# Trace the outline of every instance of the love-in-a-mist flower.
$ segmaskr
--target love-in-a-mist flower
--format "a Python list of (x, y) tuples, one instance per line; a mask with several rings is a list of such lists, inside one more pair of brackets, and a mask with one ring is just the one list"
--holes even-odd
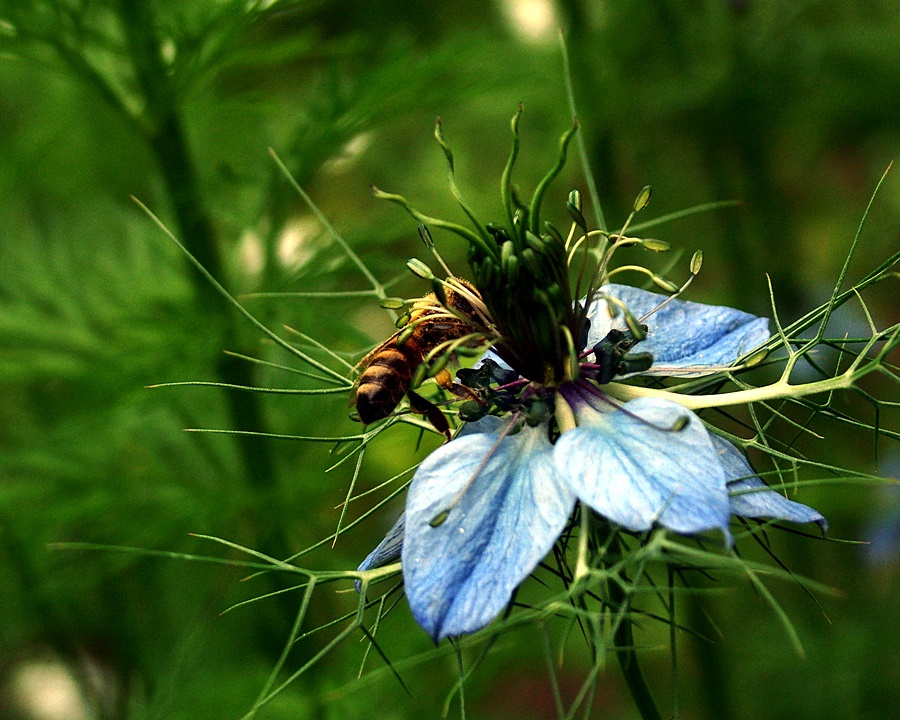
[[(475, 632), (502, 613), (515, 591), (551, 550), (578, 508), (618, 527), (640, 533), (658, 526), (687, 535), (716, 531), (729, 545), (731, 516), (826, 524), (821, 514), (766, 487), (737, 448), (707, 425), (693, 410), (717, 405), (717, 396), (693, 396), (648, 380), (659, 377), (698, 377), (739, 370), (739, 363), (769, 338), (768, 321), (737, 310), (684, 301), (675, 297), (683, 290), (640, 268), (646, 275), (675, 294), (667, 296), (608, 282), (612, 254), (629, 245), (661, 250), (660, 242), (587, 231), (577, 194), (570, 195), (569, 210), (575, 220), (567, 238), (539, 219), (541, 200), (549, 182), (561, 168), (572, 132), (564, 136), (559, 161), (527, 204), (511, 196), (510, 173), (517, 149), (515, 145), (501, 185), (508, 216), (506, 227), (481, 225), (470, 212), (475, 231), (420, 216), (400, 196), (389, 196), (422, 220), (448, 227), (469, 240), (469, 263), (490, 324), (491, 353), (474, 369), (460, 372), (459, 378), (476, 399), (468, 401), (459, 414), (469, 421), (454, 439), (429, 455), (419, 466), (409, 487), (404, 516), (360, 567), (362, 571), (401, 558), (405, 592), (415, 619), (435, 639)], [(635, 212), (647, 204), (649, 190), (636, 201)], [(699, 270), (699, 258), (694, 258), (691, 277)], [(438, 134), (452, 167), (452, 158)]]

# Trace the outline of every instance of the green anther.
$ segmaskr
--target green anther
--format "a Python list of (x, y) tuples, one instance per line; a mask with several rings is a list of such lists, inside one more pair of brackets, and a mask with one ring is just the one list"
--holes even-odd
[(668, 252), (671, 246), (667, 241), (658, 239), (646, 238), (640, 241), (640, 243), (645, 249), (657, 252)]
[(675, 420), (671, 427), (671, 432), (679, 432), (683, 430), (689, 425), (690, 419), (688, 416), (681, 416)]
[(425, 245), (428, 249), (432, 249), (436, 246), (430, 232), (427, 227), (424, 223), (420, 223), (417, 228), (419, 233), (420, 237)]
[(564, 325), (560, 327), (565, 341), (567, 357), (567, 368), (565, 374), (567, 379), (573, 380), (577, 378), (579, 373), (580, 365), (578, 356), (570, 329)]
[(423, 279), (431, 280), (435, 277), (432, 271), (427, 264), (416, 258), (413, 258), (407, 261), (407, 267), (412, 273)]
[(418, 366), (413, 374), (410, 387), (414, 389), (418, 388), (423, 383), (427, 376), (428, 370), (427, 364), (423, 363)]
[(646, 337), (646, 332), (644, 328), (634, 317), (631, 313), (626, 310), (624, 313), (625, 322), (632, 335), (637, 342), (644, 340)]
[(745, 367), (752, 367), (761, 363), (769, 355), (769, 351), (765, 349), (762, 349), (752, 354), (744, 363), (743, 363)]
[(449, 510), (443, 510), (434, 517), (429, 523), (432, 528), (436, 528), (443, 524), (449, 516)]
[(432, 291), (440, 303), (445, 306), (447, 305), (447, 299), (444, 286), (442, 281), (435, 277), (432, 277), (431, 284)]
[(633, 207), (635, 212), (638, 212), (645, 208), (649, 203), (652, 193), (652, 187), (648, 185), (641, 190), (635, 201)]
[(587, 223), (582, 213), (580, 201), (581, 202), (580, 193), (578, 196), (578, 203), (577, 205), (572, 202), (572, 196), (579, 191), (573, 190), (569, 195), (569, 200), (566, 205), (568, 211), (574, 223), (580, 228), (586, 232), (587, 230)]
[(430, 379), (434, 377), (447, 367), (451, 359), (451, 352), (444, 352), (436, 358), (436, 359), (428, 368), (427, 375)]
[(392, 309), (394, 310), (402, 308), (407, 304), (403, 298), (395, 297), (384, 297), (379, 302), (380, 306), (385, 309)]
[(679, 287), (670, 281), (653, 273), (651, 276), (652, 282), (665, 291), (671, 293), (678, 293)]
[(403, 328), (409, 323), (411, 319), (411, 315), (408, 310), (399, 316), (395, 322), (395, 327), (399, 328)]
[(621, 361), (623, 368), (622, 374), (628, 374), (648, 371), (652, 366), (654, 359), (652, 353), (642, 352), (640, 353), (630, 353), (624, 356)]
[(398, 344), (404, 344), (412, 335), (416, 331), (416, 326), (413, 324), (406, 324), (401, 333), (397, 336), (397, 340)]
[(580, 191), (576, 189), (574, 189), (569, 192), (568, 197), (567, 204), (580, 213), (582, 210), (582, 199)]
[(701, 268), (703, 259), (703, 254), (701, 250), (697, 250), (694, 254), (691, 259), (690, 266), (690, 270), (693, 275), (698, 274)]

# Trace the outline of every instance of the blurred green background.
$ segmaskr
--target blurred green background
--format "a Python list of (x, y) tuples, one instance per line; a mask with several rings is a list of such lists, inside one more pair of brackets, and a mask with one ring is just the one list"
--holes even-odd
[[(610, 226), (622, 221), (641, 186), (654, 185), (654, 216), (711, 200), (738, 199), (741, 206), (668, 224), (653, 233), (707, 259), (690, 297), (770, 315), (765, 274), (770, 274), (781, 317), (789, 321), (827, 298), (873, 188), (900, 148), (900, 8), (890, 0), (707, 1), (698, 3), (570, 0), (265, 2), (224, 0), (1, 0), (0, 5), (0, 717), (15, 720), (119, 718), (238, 718), (249, 709), (282, 649), (301, 595), (289, 593), (218, 616), (223, 609), (286, 584), (269, 576), (242, 583), (243, 569), (119, 551), (61, 551), (51, 543), (75, 541), (236, 558), (238, 554), (188, 535), (204, 532), (285, 557), (334, 532), (353, 466), (329, 472), (328, 445), (181, 432), (189, 427), (323, 435), (355, 432), (342, 399), (225, 393), (213, 388), (144, 389), (148, 384), (189, 379), (298, 388), (305, 380), (222, 353), (226, 350), (297, 366), (236, 316), (129, 197), (147, 203), (233, 293), (367, 289), (365, 281), (298, 198), (267, 153), (271, 146), (380, 280), (402, 275), (406, 258), (423, 254), (412, 219), (371, 196), (370, 184), (405, 195), (428, 214), (460, 220), (431, 130), (437, 114), (456, 153), (459, 184), (482, 217), (500, 217), (499, 179), (508, 150), (510, 116), (524, 102), (518, 183), (530, 189), (554, 160), (558, 135), (570, 124), (557, 31), (566, 28), (582, 129)], [(812, 600), (794, 585), (774, 587), (806, 647), (805, 659), (794, 651), (772, 610), (745, 584), (724, 581), (716, 593), (686, 607), (684, 621), (713, 642), (681, 638), (677, 706), (681, 718), (887, 718), (900, 703), (900, 568), (896, 551), (900, 501), (893, 487), (822, 487), (801, 496), (829, 516), (833, 538), (880, 539), (873, 547), (775, 535), (779, 556), (791, 569), (841, 590)], [(259, 717), (371, 718), (436, 717), (456, 675), (452, 656), (402, 671), (413, 698), (388, 674), (354, 684), (364, 646), (354, 638), (286, 690)], [(470, 717), (529, 718), (554, 715), (538, 633), (512, 635), (466, 687)], [(246, 299), (244, 304), (273, 329), (288, 324), (343, 352), (358, 352), (390, 333), (390, 322), (373, 300)], [(887, 178), (849, 277), (859, 277), (896, 248), (900, 201), (896, 176)], [(805, 447), (821, 459), (897, 476), (899, 452), (834, 426), (829, 441)], [(390, 510), (302, 560), (307, 567), (353, 569), (394, 518)], [(413, 461), (416, 435), (399, 433), (367, 454), (358, 487), (371, 488)], [(665, 714), (673, 707), (667, 630), (649, 628), (644, 662)], [(402, 603), (392, 617), (386, 650), (395, 662), (431, 648)], [(636, 717), (615, 668), (602, 678), (593, 718)], [(581, 167), (573, 160), (544, 204), (562, 218), (567, 190), (585, 187)], [(324, 622), (355, 607), (354, 597), (327, 590), (317, 598), (311, 622)], [(896, 320), (896, 298), (882, 292), (870, 305), (880, 327)], [(327, 641), (317, 634), (295, 647), (287, 668), (297, 668)], [(465, 267), (459, 241), (437, 237), (451, 267)], [(582, 674), (576, 660), (563, 676), (563, 691), (576, 688)], [(404, 276), (396, 292), (415, 295), (422, 289)]]

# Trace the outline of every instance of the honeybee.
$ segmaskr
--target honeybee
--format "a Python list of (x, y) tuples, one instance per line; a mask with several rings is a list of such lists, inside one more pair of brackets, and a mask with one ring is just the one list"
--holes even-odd
[[(428, 354), (445, 346), (449, 353), (452, 342), (480, 332), (486, 321), (486, 311), (477, 290), (469, 282), (456, 278), (449, 278), (446, 284), (444, 304), (432, 292), (413, 304), (406, 325), (366, 355), (357, 365), (360, 372), (351, 390), (348, 406), (355, 406), (357, 419), (366, 425), (388, 417), (406, 395), (411, 410), (426, 417), (429, 422), (449, 440), (450, 428), (447, 419), (439, 409), (412, 389), (413, 379), (418, 368), (428, 359)], [(442, 368), (434, 377), (440, 386), (462, 396), (470, 396), (471, 392), (453, 382), (448, 369)], [(481, 338), (475, 338), (461, 344), (470, 346), (477, 344)], [(470, 324), (451, 312), (472, 319)], [(444, 353), (437, 353), (432, 360), (444, 357)]]

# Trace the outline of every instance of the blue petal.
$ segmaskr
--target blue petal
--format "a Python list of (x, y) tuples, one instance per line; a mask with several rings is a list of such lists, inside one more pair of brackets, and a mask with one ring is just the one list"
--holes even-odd
[[(574, 507), (575, 496), (555, 474), (546, 426), (539, 426), (502, 439), (500, 434), (488, 433), (470, 434), (447, 443), (429, 456), (419, 467), (408, 493), (406, 509), (407, 526), (402, 558), (405, 588), (414, 617), (436, 642), (445, 637), (474, 632), (491, 622), (507, 605), (515, 588), (528, 576), (551, 549)], [(430, 522), (449, 509), (445, 522), (433, 527)]]
[(741, 452), (733, 445), (722, 437), (711, 435), (718, 452), (725, 471), (730, 498), (731, 512), (736, 515), (751, 518), (771, 518), (799, 523), (815, 522), (820, 525), (823, 533), (827, 530), (828, 524), (824, 517), (811, 507), (788, 499), (771, 489), (758, 477)]
[[(383, 566), (391, 563), (400, 560), (405, 529), (405, 514), (401, 513), (397, 520), (384, 538), (356, 569), (362, 571)], [(499, 431), (500, 419), (494, 416), (487, 416), (475, 422), (465, 424), (461, 430), (459, 436), (480, 432), (482, 433)], [(357, 580), (357, 591), (359, 591), (360, 584)]]
[(388, 532), (385, 537), (358, 567), (358, 571), (363, 571), (389, 564), (400, 559), (405, 527), (405, 515), (401, 513), (394, 525)]
[[(634, 348), (636, 352), (650, 352), (655, 363), (648, 373), (683, 376), (701, 375), (714, 369), (731, 365), (740, 357), (769, 339), (768, 320), (732, 308), (709, 305), (675, 299), (647, 319), (648, 337)], [(602, 292), (621, 300), (638, 319), (662, 303), (666, 296), (623, 285), (611, 284), (600, 288)], [(591, 347), (604, 338), (613, 326), (623, 330), (626, 326), (623, 318), (610, 319), (606, 301), (602, 298), (593, 302), (588, 312), (592, 324), (589, 333), (587, 346)]]
[[(554, 457), (557, 467), (581, 500), (606, 518), (631, 530), (647, 531), (656, 523), (681, 533), (696, 533), (712, 529), (720, 529), (729, 541), (729, 503), (724, 471), (708, 432), (697, 416), (679, 404), (661, 399), (639, 398), (612, 412), (599, 412), (582, 401), (573, 407), (580, 426), (564, 433), (556, 443)], [(669, 429), (683, 417), (689, 423), (678, 432)]]

